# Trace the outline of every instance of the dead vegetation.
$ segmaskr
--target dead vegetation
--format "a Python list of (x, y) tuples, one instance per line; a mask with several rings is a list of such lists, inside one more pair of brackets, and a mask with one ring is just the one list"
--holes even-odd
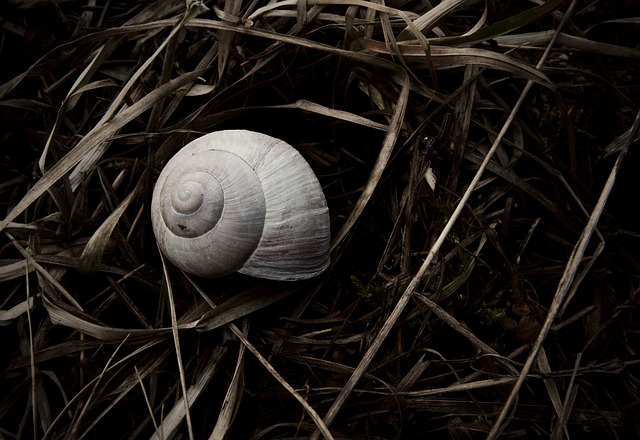
[[(634, 438), (640, 436), (639, 339), (640, 240), (636, 207), (640, 81), (640, 19), (632, 15), (634, 2), (548, 0), (524, 2), (445, 0), (439, 3), (332, 0), (257, 2), (162, 1), (126, 2), (13, 0), (1, 6), (0, 87), (0, 192), (2, 244), (0, 251), (0, 438), (399, 438)], [(282, 138), (299, 149), (317, 173), (328, 199), (332, 221), (332, 265), (327, 274), (306, 283), (275, 283), (235, 276), (213, 280), (195, 279), (163, 265), (151, 234), (148, 213), (150, 187), (166, 159), (195, 136), (224, 128), (252, 129)]]

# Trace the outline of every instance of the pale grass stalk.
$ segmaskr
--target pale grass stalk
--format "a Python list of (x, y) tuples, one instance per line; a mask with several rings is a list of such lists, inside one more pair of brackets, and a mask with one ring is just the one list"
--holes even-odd
[(148, 409), (150, 417), (156, 431), (158, 430), (158, 425), (156, 421), (153, 413), (153, 409), (144, 385), (142, 381), (142, 378), (139, 373), (138, 366), (134, 365), (135, 374), (139, 384)]
[(177, 362), (180, 376), (180, 380), (183, 396), (183, 400), (185, 408), (185, 415), (188, 429), (189, 439), (194, 440), (192, 425), (189, 406), (186, 380), (180, 347), (177, 318), (175, 311), (175, 306), (171, 284), (165, 259), (161, 251), (159, 252), (161, 259), (169, 303), (169, 307), (171, 320), (171, 327), (176, 353)]
[[(30, 307), (26, 308), (27, 317), (29, 340), (30, 371), (31, 375), (31, 389), (32, 411), (32, 419), (34, 435), (34, 440), (37, 439), (37, 416), (36, 383), (36, 373), (35, 358), (33, 338), (33, 330), (31, 318)], [(28, 260), (26, 261), (25, 274), (26, 287), (27, 305), (30, 299), (29, 264)]]
[[(239, 344), (238, 355), (234, 372), (226, 393), (213, 430), (208, 440), (212, 440), (223, 439), (227, 435), (228, 431), (231, 426), (240, 403), (244, 384), (245, 348), (245, 344)], [(244, 318), (242, 331), (243, 335), (247, 335), (249, 330), (249, 320)]]

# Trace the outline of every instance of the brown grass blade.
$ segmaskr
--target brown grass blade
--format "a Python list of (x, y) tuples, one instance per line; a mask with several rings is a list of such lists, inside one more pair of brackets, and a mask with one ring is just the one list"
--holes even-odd
[(293, 106), (302, 110), (349, 122), (367, 127), (383, 131), (388, 130), (388, 126), (357, 115), (349, 112), (330, 108), (307, 100), (297, 100)]
[(176, 314), (175, 303), (171, 284), (164, 256), (160, 253), (161, 258), (166, 290), (169, 301), (169, 309), (171, 320), (171, 331), (173, 339), (180, 378), (180, 383), (182, 391), (182, 401), (186, 418), (188, 434), (189, 433), (189, 440), (194, 440), (194, 437), (190, 412), (190, 408), (191, 404), (189, 400), (189, 395), (187, 390), (186, 379), (183, 363), (179, 334), (178, 321)]
[(503, 20), (488, 26), (482, 27), (472, 33), (468, 33), (462, 36), (447, 37), (436, 39), (433, 43), (452, 45), (469, 45), (487, 41), (513, 31), (549, 15), (567, 3), (570, 0), (550, 0), (539, 5), (509, 17)]
[(94, 273), (99, 267), (104, 251), (108, 244), (113, 230), (126, 210), (134, 199), (137, 193), (137, 188), (132, 191), (128, 195), (99, 227), (92, 236), (84, 249), (79, 261), (78, 270), (83, 273)]
[[(444, 0), (422, 15), (412, 23), (419, 33), (427, 33), (444, 17), (448, 15), (453, 11), (459, 8), (475, 2), (475, 0)], [(407, 28), (401, 32), (398, 38), (400, 40), (405, 40), (412, 37), (416, 38), (416, 33)]]
[[(224, 75), (235, 35), (235, 33), (227, 31), (220, 31), (218, 38), (218, 79), (221, 81)], [(225, 13), (218, 15), (221, 19), (235, 24), (239, 22), (239, 16), (242, 5), (242, 0), (225, 0), (223, 9)]]
[[(556, 41), (558, 45), (563, 46), (570, 49), (610, 56), (614, 56), (632, 59), (640, 59), (640, 50), (632, 48), (596, 41), (581, 37), (560, 33)], [(534, 48), (546, 45), (553, 37), (555, 33), (551, 30), (545, 31), (501, 36), (495, 39), (497, 44), (504, 47), (519, 48), (525, 48), (530, 47)]]
[[(454, 48), (431, 45), (429, 57), (425, 55), (421, 46), (398, 45), (400, 53), (409, 60), (416, 60), (420, 59), (431, 64), (435, 67), (448, 68), (470, 65), (477, 65), (486, 66), (497, 70), (501, 70), (532, 81), (550, 88), (554, 87), (548, 77), (538, 69), (533, 68), (511, 57), (490, 50), (471, 48)], [(366, 48), (376, 53), (392, 55), (392, 53), (383, 43), (373, 40), (365, 40), (363, 43)]]
[[(268, 283), (259, 283), (250, 288), (236, 294), (226, 301), (218, 305), (213, 309), (206, 312), (202, 316), (195, 324), (195, 328), (200, 331), (209, 331), (248, 315), (267, 306), (275, 303), (302, 289), (307, 283), (302, 283), (291, 286), (275, 285), (270, 289)], [(192, 284), (197, 285), (189, 278)]]
[(23, 211), (33, 203), (95, 148), (117, 133), (123, 126), (147, 110), (158, 100), (163, 98), (168, 94), (189, 83), (196, 79), (203, 72), (195, 71), (186, 73), (161, 86), (153, 91), (130, 107), (122, 111), (110, 120), (94, 128), (63, 158), (50, 168), (10, 212), (0, 223), (0, 232)]
[[(226, 437), (240, 405), (240, 402), (244, 388), (245, 348), (245, 344), (240, 344), (235, 368), (221, 407), (215, 426), (209, 438), (211, 440), (221, 439)], [(246, 336), (249, 330), (249, 323), (248, 319), (244, 319), (242, 333)]]
[[(167, 337), (171, 331), (171, 328), (144, 329), (135, 329), (117, 328), (98, 323), (89, 315), (76, 311), (71, 311), (61, 307), (43, 295), (43, 303), (46, 308), (53, 323), (74, 329), (82, 333), (106, 342), (114, 342), (121, 341), (126, 338), (133, 342), (154, 338)], [(189, 325), (182, 325), (180, 329), (187, 329), (193, 327)]]
[[(7, 310), (0, 310), (0, 326), (5, 326), (11, 324), (18, 317), (28, 313), (33, 307), (33, 297), (29, 297), (28, 299), (19, 303), (11, 308)], [(26, 269), (26, 264), (21, 272), (24, 274)]]
[[(562, 425), (562, 421), (565, 414), (564, 406), (561, 400), (558, 388), (555, 382), (554, 378), (545, 378), (543, 382), (558, 418), (558, 423)], [(538, 367), (543, 374), (551, 374), (552, 372), (545, 349), (543, 348), (539, 351), (537, 361)], [(564, 426), (565, 433), (567, 434), (567, 438), (569, 437), (566, 431), (566, 426)]]

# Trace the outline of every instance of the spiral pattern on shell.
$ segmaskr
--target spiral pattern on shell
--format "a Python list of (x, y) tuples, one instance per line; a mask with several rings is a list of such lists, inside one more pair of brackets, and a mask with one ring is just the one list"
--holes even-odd
[(205, 277), (223, 276), (236, 271), (256, 277), (280, 280), (294, 280), (310, 278), (324, 271), (329, 263), (329, 243), (330, 239), (329, 214), (325, 198), (317, 178), (302, 156), (292, 147), (281, 140), (259, 133), (242, 130), (226, 130), (208, 134), (189, 143), (170, 160), (162, 171), (155, 186), (152, 199), (152, 225), (160, 250), (175, 265), (186, 272)]

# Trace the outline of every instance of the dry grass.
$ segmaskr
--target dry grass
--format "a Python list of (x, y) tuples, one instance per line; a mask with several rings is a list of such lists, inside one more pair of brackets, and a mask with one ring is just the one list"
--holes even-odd
[[(0, 261), (0, 438), (425, 438), (634, 438), (640, 436), (639, 324), (640, 218), (632, 207), (640, 184), (636, 171), (640, 92), (640, 19), (631, 15), (634, 2), (556, 0), (523, 2), (444, 0), (440, 3), (333, 0), (219, 3), (190, 1), (107, 2), (21, 1), (1, 5), (0, 94), (2, 157), (0, 167), (1, 240)], [(278, 283), (233, 276), (214, 280), (194, 279), (163, 263), (154, 244), (148, 213), (150, 190), (163, 163), (184, 144), (203, 133), (226, 128), (252, 129), (282, 138), (299, 149), (317, 173), (328, 199), (332, 221), (332, 266), (324, 276), (306, 282)]]

